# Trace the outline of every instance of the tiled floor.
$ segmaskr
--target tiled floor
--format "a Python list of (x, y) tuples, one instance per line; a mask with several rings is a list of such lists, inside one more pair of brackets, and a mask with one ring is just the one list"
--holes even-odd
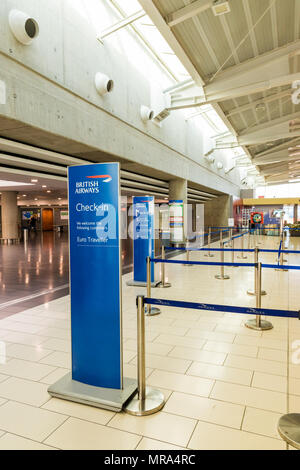
[[(300, 411), (300, 353), (293, 350), (294, 341), (300, 340), (300, 324), (297, 320), (273, 318), (274, 330), (262, 333), (245, 328), (244, 323), (248, 316), (226, 313), (162, 307), (162, 315), (146, 319), (147, 339), (147, 383), (163, 391), (166, 399), (165, 407), (160, 413), (142, 418), (112, 412), (51, 398), (47, 392), (48, 386), (67, 373), (70, 366), (69, 296), (66, 296), (0, 320), (0, 339), (2, 343), (0, 363), (0, 449), (211, 449), (266, 449), (283, 450), (288, 448), (279, 436), (276, 429), (278, 420), (283, 413)], [(152, 290), (152, 295), (156, 297), (233, 305), (255, 306), (255, 299), (246, 294), (247, 289), (253, 287), (253, 268), (227, 268), (232, 279), (218, 282), (214, 277), (219, 268), (167, 265), (167, 272), (172, 288)], [(299, 310), (300, 304), (299, 286), (300, 276), (299, 271), (279, 272), (270, 269), (263, 272), (263, 283), (268, 295), (263, 298), (263, 307)], [(124, 340), (124, 363), (125, 376), (136, 377), (136, 326), (135, 295), (144, 294), (146, 290), (125, 286), (130, 274), (123, 277)], [(264, 247), (278, 247), (278, 238), (264, 237)], [(207, 260), (203, 253), (193, 252), (190, 260)], [(289, 255), (289, 264), (300, 264), (300, 255)], [(261, 259), (273, 263), (275, 254), (261, 255)], [(300, 241), (291, 238), (290, 247), (300, 249)]]

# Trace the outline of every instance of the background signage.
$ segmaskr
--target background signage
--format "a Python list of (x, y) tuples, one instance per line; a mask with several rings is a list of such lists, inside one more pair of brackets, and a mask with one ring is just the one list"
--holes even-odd
[[(154, 247), (154, 240), (155, 236), (154, 225), (154, 197), (151, 196), (147, 197), (138, 197), (133, 197), (133, 218), (134, 240), (133, 248), (134, 254), (134, 282), (139, 282), (146, 283), (147, 279), (146, 259), (148, 256), (153, 257), (155, 256)], [(154, 265), (152, 262), (151, 269), (151, 282), (154, 282)]]
[(120, 258), (119, 215), (120, 186), (119, 163), (109, 163), (69, 167), (70, 268), (71, 294), (72, 362), (72, 379), (82, 383), (98, 387), (121, 389), (123, 380), (122, 369), (121, 295), (120, 285), (121, 267)]
[(171, 200), (170, 203), (170, 239), (171, 243), (184, 243), (184, 207), (183, 200)]

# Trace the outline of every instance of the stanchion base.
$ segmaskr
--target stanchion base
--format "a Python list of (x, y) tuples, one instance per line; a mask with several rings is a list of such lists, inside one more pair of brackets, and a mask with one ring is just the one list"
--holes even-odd
[(151, 307), (151, 309), (149, 313), (146, 305), (145, 310), (146, 317), (147, 316), (153, 316), (161, 314), (161, 310), (159, 308)]
[(257, 326), (256, 319), (252, 319), (245, 322), (245, 326), (248, 328), (259, 331), (264, 331), (273, 329), (273, 327), (272, 323), (269, 322), (261, 319), (260, 326)]
[(131, 401), (128, 402), (123, 409), (126, 413), (136, 416), (144, 416), (153, 414), (161, 410), (165, 403), (165, 399), (163, 393), (158, 390), (153, 389), (149, 387), (146, 387), (146, 397), (144, 401), (140, 401), (138, 398), (138, 392)]
[(211, 257), (210, 258), (215, 256), (212, 254), (206, 254), (203, 256), (207, 257)]
[(300, 414), (292, 413), (294, 414), (287, 414), (281, 417), (278, 424), (278, 431), (283, 440), (297, 449), (300, 450)]
[(243, 260), (248, 258), (247, 257), (247, 256), (239, 256), (236, 258), (241, 259)]
[(164, 285), (161, 281), (160, 284), (157, 286), (155, 287), (162, 288), (167, 288), (171, 287), (171, 283), (166, 283), (165, 281)]
[(230, 279), (230, 276), (226, 275), (222, 276), (220, 275), (216, 275), (215, 278), (219, 280), (226, 280)]
[[(256, 292), (253, 290), (249, 290), (248, 289), (247, 294), (252, 296), (256, 296)], [(262, 289), (261, 294), (262, 296), (267, 295), (267, 292), (263, 290)]]
[(275, 268), (275, 271), (281, 272), (279, 271), (288, 272), (288, 269), (285, 269), (281, 268), (283, 269), (279, 268)]

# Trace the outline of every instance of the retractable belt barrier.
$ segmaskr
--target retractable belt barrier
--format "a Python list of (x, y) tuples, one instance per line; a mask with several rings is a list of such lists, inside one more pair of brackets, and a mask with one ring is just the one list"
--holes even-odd
[(249, 314), (268, 316), (278, 317), (295, 318), (300, 320), (300, 311), (290, 311), (274, 309), (255, 308), (247, 307), (243, 307), (231, 306), (214, 304), (196, 303), (192, 302), (169, 300), (163, 299), (149, 298), (145, 297), (144, 300), (145, 304), (175, 307), (186, 309), (193, 309), (211, 311), (225, 312), (243, 314), (251, 315)]

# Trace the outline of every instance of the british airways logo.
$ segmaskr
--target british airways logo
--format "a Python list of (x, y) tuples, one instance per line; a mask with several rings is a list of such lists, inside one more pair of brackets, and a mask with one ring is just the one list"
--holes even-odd
[(108, 183), (112, 181), (112, 177), (109, 175), (96, 175), (92, 176), (87, 176), (88, 179), (103, 179), (101, 180), (105, 183)]
[(103, 181), (103, 183), (108, 183), (112, 181), (112, 179), (111, 175), (93, 175), (91, 176), (86, 176), (87, 181), (76, 182), (76, 185), (75, 194), (98, 194), (100, 191), (100, 185)]

